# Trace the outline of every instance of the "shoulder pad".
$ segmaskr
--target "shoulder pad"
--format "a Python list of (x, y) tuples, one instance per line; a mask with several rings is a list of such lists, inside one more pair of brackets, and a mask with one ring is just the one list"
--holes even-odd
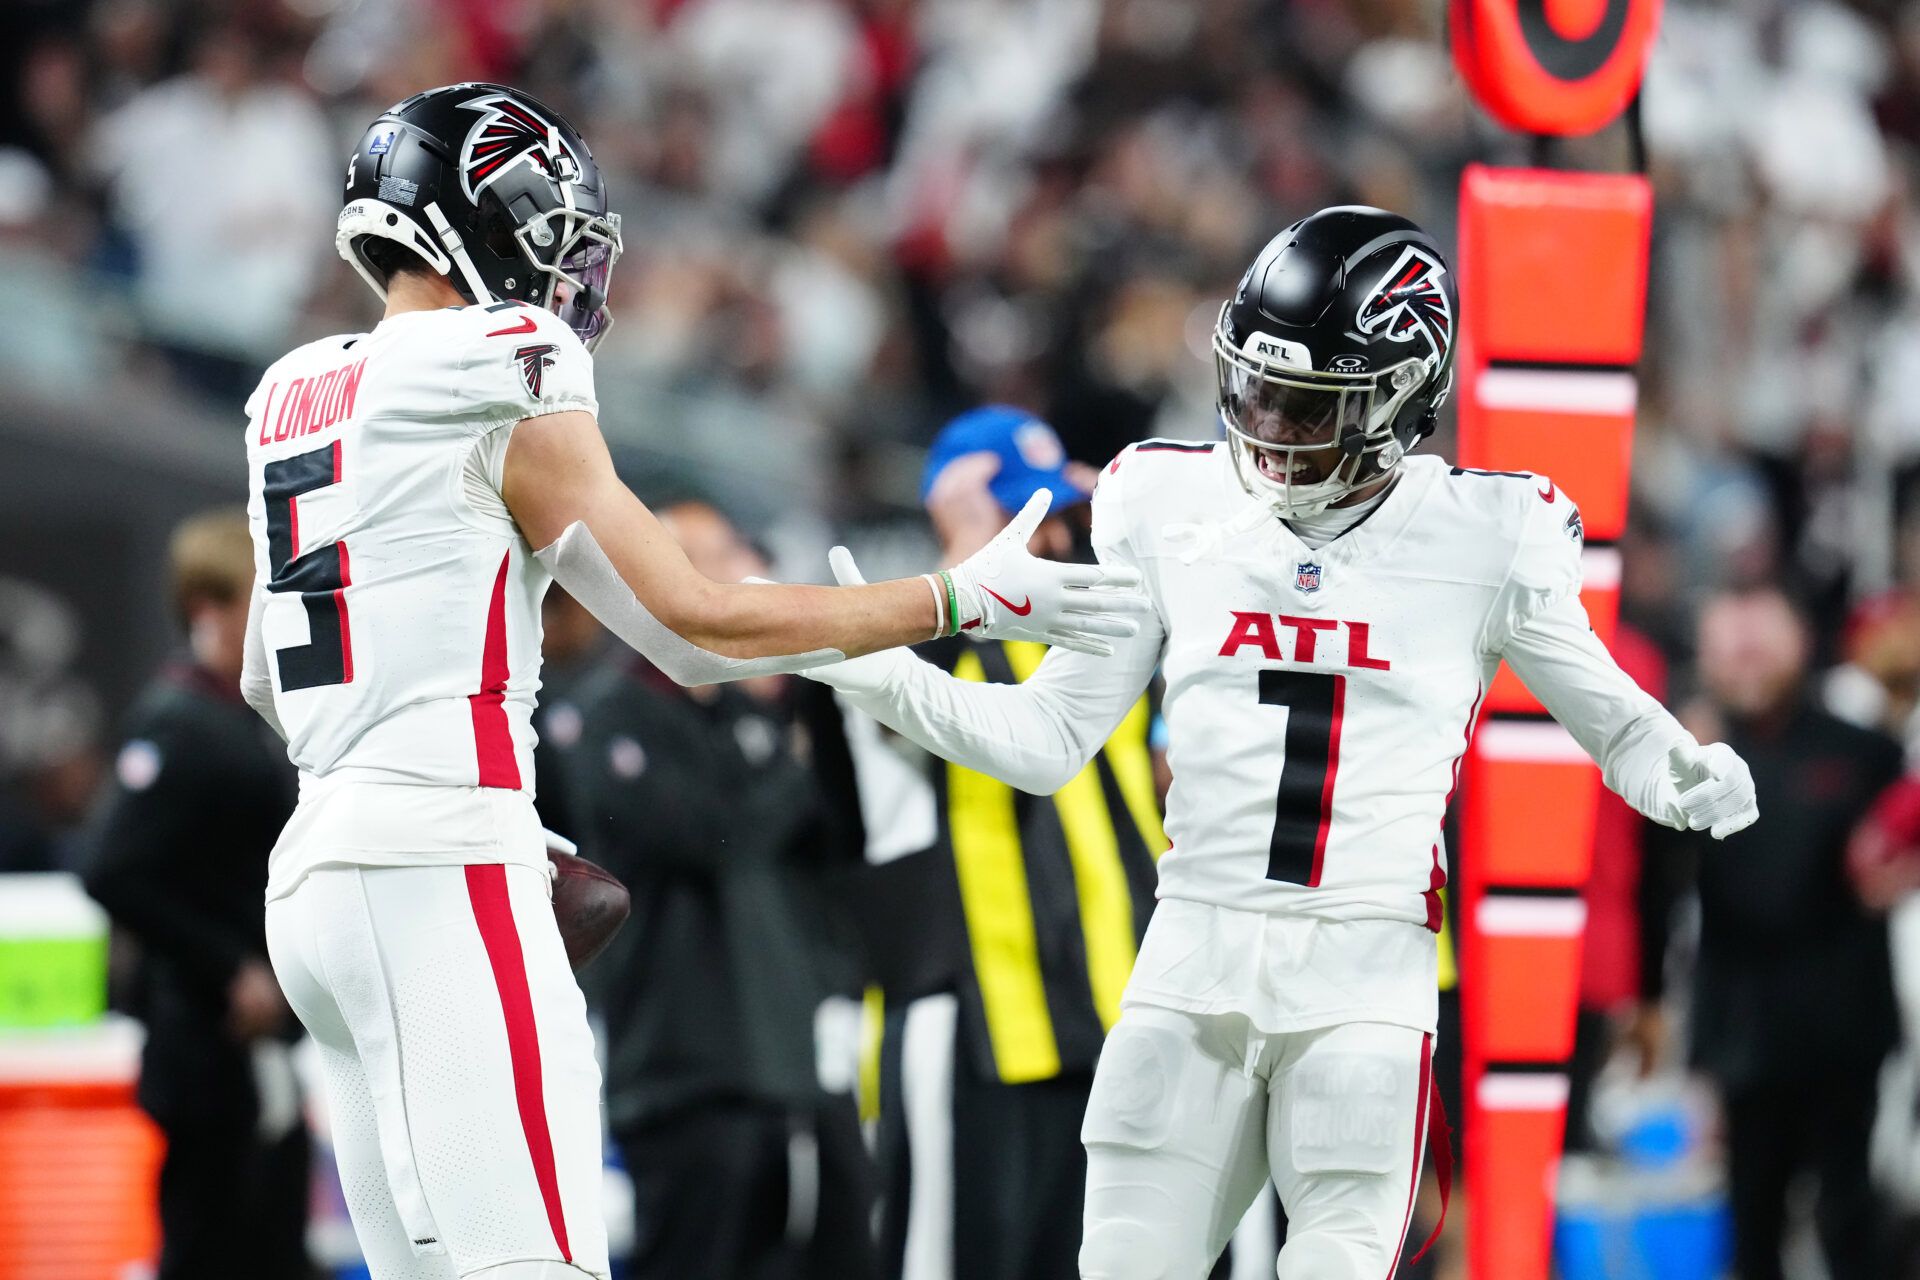
[(591, 355), (572, 329), (556, 315), (541, 308), (511, 301), (484, 306), (471, 306), (454, 310), (462, 380), (470, 392), (485, 401), (484, 417), (511, 420), (576, 408), (597, 414)]

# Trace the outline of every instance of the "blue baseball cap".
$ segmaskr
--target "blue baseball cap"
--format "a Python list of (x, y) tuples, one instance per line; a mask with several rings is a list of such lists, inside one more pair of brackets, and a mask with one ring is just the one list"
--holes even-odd
[(1052, 491), (1054, 512), (1088, 501), (1089, 495), (1065, 475), (1067, 456), (1056, 432), (1044, 421), (1026, 410), (1004, 405), (989, 405), (963, 413), (946, 424), (934, 439), (922, 477), (921, 498), (924, 503), (941, 472), (959, 457), (982, 452), (997, 454), (1002, 464), (988, 486), (999, 505), (1011, 516), (1021, 510), (1034, 493), (1043, 488)]

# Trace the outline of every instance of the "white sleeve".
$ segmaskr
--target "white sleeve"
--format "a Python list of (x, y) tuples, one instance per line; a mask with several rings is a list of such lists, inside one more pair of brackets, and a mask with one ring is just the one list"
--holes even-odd
[(1668, 766), (1668, 752), (1676, 745), (1694, 745), (1694, 739), (1660, 703), (1644, 691), (1620, 668), (1594, 633), (1578, 596), (1566, 596), (1533, 614), (1507, 641), (1501, 654), (1529, 689), (1601, 767), (1605, 783), (1645, 817), (1682, 831), (1689, 825)]
[[(1102, 658), (1053, 647), (1028, 679), (1013, 685), (961, 680), (899, 648), (804, 673), (838, 690), (845, 701), (937, 755), (1036, 795), (1052, 794), (1065, 785), (1092, 759), (1146, 688), (1160, 661), (1166, 631), (1160, 617), (1149, 616), (1136, 636), (1116, 641), (1114, 654)], [(1134, 563), (1121, 501), (1121, 482), (1112, 470), (1104, 472), (1093, 500), (1092, 542), (1102, 563)]]
[(1507, 574), (1488, 618), (1482, 642), (1485, 652), (1496, 654), (1534, 617), (1569, 598), (1577, 598), (1582, 582), (1583, 527), (1576, 507), (1562, 490), (1552, 502), (1542, 501), (1534, 484), (1544, 477), (1521, 480), (1527, 492), (1520, 531)]
[(274, 701), (274, 691), (262, 631), (262, 621), (266, 597), (264, 589), (256, 588), (251, 595), (243, 651), (243, 665), (240, 685), (243, 698), (268, 724), (283, 741), (288, 737), (278, 716)]
[(960, 680), (902, 648), (805, 673), (837, 689), (845, 701), (931, 752), (1032, 794), (1049, 795), (1066, 785), (1093, 758), (1148, 685), (1159, 662), (1162, 634), (1157, 626), (1119, 643), (1112, 657), (1097, 657), (1059, 648), (1051, 649), (1030, 678), (1016, 685)]

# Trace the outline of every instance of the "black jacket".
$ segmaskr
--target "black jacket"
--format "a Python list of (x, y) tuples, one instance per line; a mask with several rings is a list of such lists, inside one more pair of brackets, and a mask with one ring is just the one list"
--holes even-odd
[(824, 994), (817, 874), (830, 844), (826, 811), (810, 769), (794, 756), (785, 717), (728, 685), (701, 691), (698, 699), (638, 659), (606, 668), (573, 691), (580, 718), (578, 739), (560, 758), (559, 770), (582, 853), (619, 876), (633, 895), (632, 917), (610, 947), (581, 978), (605, 1019), (609, 1041), (607, 1081), (609, 1120), (615, 1131), (632, 1129), (692, 1104), (722, 1098), (806, 1107), (817, 1095), (813, 1018)]
[(1900, 775), (1903, 757), (1897, 744), (1877, 733), (1855, 728), (1811, 706), (1802, 706), (1778, 726), (1763, 729), (1735, 723), (1727, 739), (1752, 768), (1762, 817), (1755, 825), (1718, 843), (1699, 833), (1691, 838), (1698, 855), (1701, 935), (1693, 1009), (1695, 1062), (1731, 1090), (1818, 1078), (1823, 1072), (1871, 1070), (1893, 1046), (1897, 1027), (1885, 922), (1862, 909), (1849, 884), (1844, 863), (1849, 835), (1879, 792)]
[(232, 687), (200, 667), (182, 664), (168, 668), (140, 698), (128, 719), (114, 783), (89, 829), (83, 874), (88, 890), (141, 946), (142, 959), (131, 995), (134, 1012), (148, 1025), (139, 1094), (143, 1106), (163, 1121), (245, 1115), (254, 1107), (249, 1053), (225, 1031), (228, 985), (244, 959), (266, 957), (263, 904), (268, 856), (295, 804), (295, 777), (283, 747)]

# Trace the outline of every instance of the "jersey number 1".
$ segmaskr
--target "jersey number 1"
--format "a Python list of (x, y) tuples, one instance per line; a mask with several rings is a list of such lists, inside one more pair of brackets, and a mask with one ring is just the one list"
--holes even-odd
[(302, 550), (300, 539), (297, 499), (304, 494), (341, 482), (341, 447), (337, 441), (330, 446), (265, 464), (263, 478), (271, 575), (268, 592), (299, 592), (309, 624), (309, 641), (306, 645), (284, 647), (275, 652), (282, 691), (348, 683), (353, 677), (351, 632), (345, 590), (351, 583), (349, 553), (344, 540)]
[(1272, 669), (1259, 672), (1259, 702), (1288, 707), (1282, 767), (1278, 784), (1267, 879), (1313, 887), (1319, 886), (1332, 812), (1346, 690), (1344, 674)]

